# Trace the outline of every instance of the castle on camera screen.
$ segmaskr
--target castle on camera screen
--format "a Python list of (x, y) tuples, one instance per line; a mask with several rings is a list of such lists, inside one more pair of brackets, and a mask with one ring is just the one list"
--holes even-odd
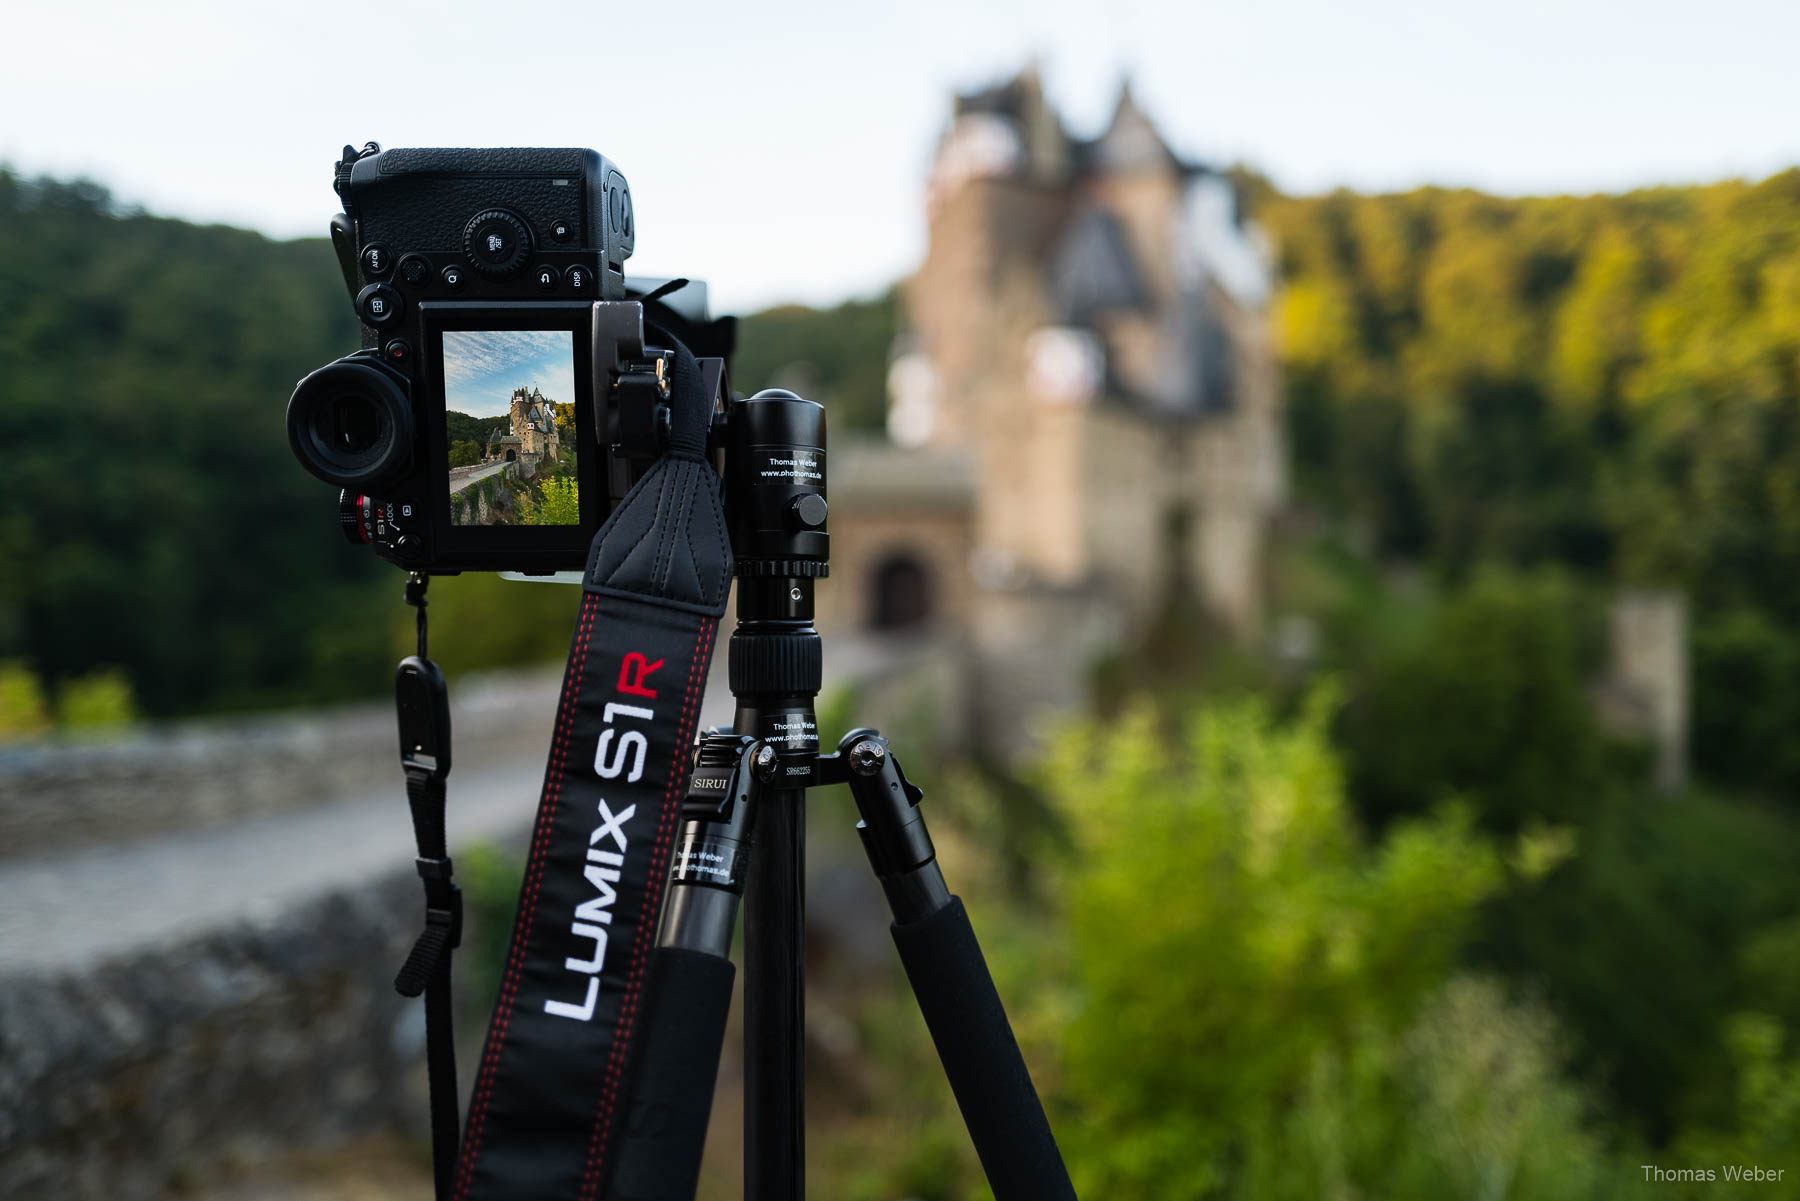
[(445, 331), (443, 345), (450, 518), (454, 524), (462, 526), (576, 525), (580, 520), (576, 458), (573, 334), (568, 330), (536, 331)]

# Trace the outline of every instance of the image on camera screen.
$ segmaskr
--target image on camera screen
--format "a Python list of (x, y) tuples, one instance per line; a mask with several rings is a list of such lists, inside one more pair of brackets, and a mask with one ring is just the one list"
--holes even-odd
[(577, 525), (580, 521), (576, 449), (573, 334), (566, 330), (444, 331), (443, 347), (450, 518), (458, 526)]

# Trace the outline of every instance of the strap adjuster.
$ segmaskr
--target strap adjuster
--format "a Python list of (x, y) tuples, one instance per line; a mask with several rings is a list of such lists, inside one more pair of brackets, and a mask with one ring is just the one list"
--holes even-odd
[(460, 944), (463, 921), (461, 890), (450, 885), (449, 904), (441, 906), (428, 903), (425, 924), (395, 980), (396, 991), (405, 996), (416, 996), (422, 993), (442, 962), (446, 962), (450, 951)]
[(415, 861), (416, 873), (425, 881), (448, 880), (452, 877), (453, 861), (450, 857), (436, 858), (418, 857)]
[(447, 927), (448, 933), (447, 949), (452, 949), (460, 945), (463, 923), (463, 910), (461, 890), (453, 887), (449, 898), (450, 904), (446, 906), (428, 906), (426, 913), (426, 927)]

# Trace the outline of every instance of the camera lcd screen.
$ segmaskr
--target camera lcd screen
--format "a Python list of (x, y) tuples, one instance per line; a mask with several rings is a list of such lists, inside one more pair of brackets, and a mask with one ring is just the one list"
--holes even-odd
[(579, 525), (580, 516), (575, 405), (575, 364), (573, 334), (568, 330), (444, 330), (442, 363), (450, 522), (456, 526)]

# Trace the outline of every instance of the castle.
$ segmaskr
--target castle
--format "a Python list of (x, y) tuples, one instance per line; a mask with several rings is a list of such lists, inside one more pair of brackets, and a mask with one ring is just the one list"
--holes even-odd
[(1192, 593), (1222, 627), (1249, 636), (1262, 620), (1266, 529), (1286, 490), (1277, 373), (1265, 310), (1272, 284), (1270, 256), (1228, 175), (1174, 153), (1125, 87), (1106, 130), (1090, 141), (1070, 136), (1031, 69), (999, 86), (957, 96), (928, 184), (929, 251), (905, 290), (906, 329), (890, 357), (888, 439), (833, 437), (831, 482), (832, 576), (819, 590), (822, 626), (893, 631), (925, 628), (966, 648), (980, 738), (1002, 747), (1020, 744), (1031, 710), (1079, 705), (1094, 658), (1127, 638), (1178, 586)]
[(518, 470), (522, 478), (530, 478), (539, 462), (557, 458), (560, 452), (560, 439), (553, 406), (535, 386), (528, 391), (523, 387), (516, 388), (512, 394), (509, 411), (510, 432), (502, 436), (497, 426), (489, 438), (483, 454), (486, 462), (507, 461), (520, 463)]

